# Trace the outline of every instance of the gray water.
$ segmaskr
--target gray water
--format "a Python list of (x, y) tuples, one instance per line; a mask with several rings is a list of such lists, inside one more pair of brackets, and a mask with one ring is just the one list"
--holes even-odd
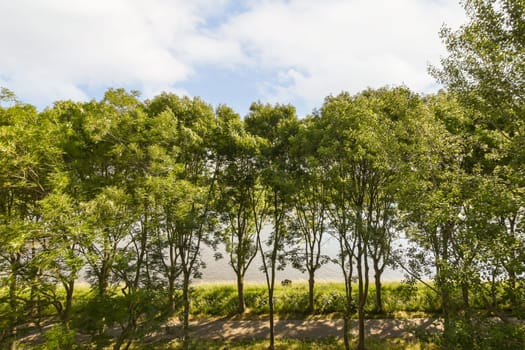
[[(236, 283), (236, 276), (229, 262), (229, 257), (225, 250), (224, 245), (220, 245), (217, 251), (223, 255), (223, 259), (215, 260), (214, 256), (215, 252), (209, 247), (202, 247), (202, 255), (203, 259), (206, 264), (206, 268), (201, 270), (203, 274), (201, 279), (197, 279), (192, 282), (196, 284), (203, 283)], [(323, 282), (332, 282), (343, 281), (343, 277), (340, 266), (331, 262), (322, 266), (316, 273), (316, 281)], [(245, 282), (250, 283), (265, 283), (265, 274), (259, 269), (262, 265), (262, 258), (259, 253), (255, 258), (247, 271), (245, 278)], [(283, 271), (276, 271), (276, 281), (281, 281), (285, 279), (299, 282), (308, 281), (308, 275), (292, 267), (290, 262)], [(328, 236), (323, 240), (322, 247), (322, 254), (327, 255), (331, 258), (336, 258), (338, 253), (339, 248), (337, 240), (334, 237)], [(384, 272), (382, 277), (383, 281), (400, 281), (404, 279), (404, 275), (402, 271), (390, 269), (387, 267)], [(370, 277), (373, 278), (373, 271), (370, 271)]]

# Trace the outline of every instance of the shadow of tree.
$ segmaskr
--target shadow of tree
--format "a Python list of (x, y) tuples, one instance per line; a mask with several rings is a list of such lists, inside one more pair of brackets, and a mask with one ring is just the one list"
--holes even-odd
[[(255, 340), (266, 339), (269, 335), (269, 324), (267, 320), (241, 320), (233, 318), (225, 318), (216, 320), (191, 322), (191, 336), (195, 339), (224, 340)], [(416, 319), (368, 319), (365, 324), (367, 336), (377, 338), (413, 338), (420, 332), (438, 332), (443, 328), (438, 319), (424, 318)], [(321, 339), (331, 337), (342, 337), (343, 322), (341, 319), (319, 320), (280, 319), (275, 321), (276, 338)], [(351, 320), (351, 332), (357, 336), (357, 320)]]

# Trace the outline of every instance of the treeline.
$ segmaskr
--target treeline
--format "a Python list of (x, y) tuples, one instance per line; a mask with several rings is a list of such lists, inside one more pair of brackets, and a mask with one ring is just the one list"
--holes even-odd
[[(117, 325), (121, 328), (113, 348), (122, 348), (152, 331), (174, 314), (180, 313), (187, 338), (191, 303), (190, 284), (202, 272), (201, 246), (225, 244), (229, 262), (237, 276), (239, 314), (244, 311), (244, 275), (251, 263), (261, 265), (267, 282), (272, 344), (275, 276), (277, 268), (288, 262), (309, 273), (309, 312), (314, 312), (315, 273), (329, 258), (339, 264), (346, 284), (345, 341), (348, 347), (349, 319), (358, 313), (360, 333), (359, 343), (364, 345), (364, 320), (370, 275), (375, 285), (375, 312), (382, 313), (381, 276), (387, 264), (401, 266), (415, 279), (433, 278), (432, 288), (440, 295), (446, 332), (453, 332), (457, 322), (478, 318), (468, 299), (473, 291), (484, 296), (486, 310), (506, 321), (510, 310), (515, 316), (524, 312), (524, 282), (523, 200), (519, 177), (513, 182), (514, 158), (503, 153), (508, 142), (498, 130), (476, 128), (468, 110), (445, 92), (423, 97), (402, 87), (367, 90), (353, 96), (346, 93), (327, 97), (320, 111), (298, 120), (293, 106), (254, 103), (244, 120), (227, 106), (212, 107), (201, 100), (163, 94), (144, 102), (125, 90), (108, 90), (102, 100), (84, 103), (61, 101), (41, 112), (18, 101), (0, 109), (1, 191), (2, 336), (7, 343), (15, 340), (17, 328), (54, 319), (61, 323), (65, 332), (75, 331), (72, 312), (75, 283), (84, 273), (93, 290), (78, 330), (90, 334), (94, 343), (104, 344), (110, 339), (107, 330)], [(339, 241), (339, 255), (326, 258), (321, 243), (328, 233)], [(396, 251), (392, 243), (402, 233), (412, 242), (402, 251)], [(272, 228), (267, 241), (260, 234), (264, 226)], [(258, 250), (264, 258), (254, 262)]]
[[(266, 279), (270, 317), (270, 348), (274, 346), (273, 326), (275, 273), (286, 262), (308, 272), (310, 288), (309, 312), (314, 312), (313, 300), (315, 273), (328, 258), (340, 265), (345, 281), (344, 341), (349, 349), (349, 318), (357, 313), (359, 321), (358, 349), (364, 349), (364, 322), (369, 283), (375, 283), (375, 312), (382, 312), (381, 275), (388, 264), (403, 268), (413, 280), (433, 279), (429, 286), (439, 295), (444, 323), (443, 346), (455, 348), (481, 348), (495, 323), (485, 313), (511, 324), (508, 315), (522, 317), (525, 309), (525, 219), (525, 89), (523, 68), (525, 8), (523, 1), (464, 1), (470, 22), (455, 32), (445, 28), (441, 33), (450, 55), (432, 72), (449, 90), (425, 97), (402, 87), (366, 90), (353, 96), (347, 93), (327, 97), (319, 110), (299, 120), (292, 105), (253, 104), (244, 119), (227, 106), (213, 107), (198, 98), (183, 98), (165, 93), (143, 102), (136, 92), (109, 89), (100, 101), (83, 102), (61, 101), (41, 111), (18, 101), (10, 91), (2, 88), (0, 114), (0, 336), (5, 346), (16, 347), (17, 331), (54, 319), (63, 340), (72, 339), (77, 331), (90, 334), (97, 347), (112, 342), (115, 349), (128, 348), (177, 312), (183, 320), (184, 344), (188, 344), (191, 297), (189, 285), (202, 272), (201, 247), (225, 243), (230, 263), (237, 276), (239, 314), (244, 311), (243, 277), (250, 264), (260, 264)], [(92, 288), (93, 296), (83, 301), (83, 314), (77, 319), (73, 314), (75, 283), (84, 273)], [(328, 233), (337, 239), (340, 248), (337, 257), (325, 257), (320, 243)], [(482, 314), (471, 305), (473, 290), (483, 300), (485, 309)], [(391, 244), (402, 233), (410, 243), (400, 251)], [(515, 326), (504, 341), (517, 336), (521, 328)], [(260, 236), (263, 227), (271, 228), (268, 240)], [(113, 340), (109, 328), (121, 327)], [(259, 250), (262, 260), (254, 261)]]

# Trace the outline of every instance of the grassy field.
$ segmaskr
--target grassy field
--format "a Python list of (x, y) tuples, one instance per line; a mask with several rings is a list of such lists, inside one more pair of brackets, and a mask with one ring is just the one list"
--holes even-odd
[[(381, 315), (372, 315), (373, 301), (375, 291), (372, 285), (369, 292), (369, 317), (393, 317), (400, 318), (425, 316), (439, 312), (439, 301), (434, 292), (422, 284), (410, 285), (398, 282), (391, 282), (383, 284), (383, 300), (385, 313)], [(232, 284), (201, 284), (192, 288), (192, 313), (196, 316), (210, 316), (215, 317), (235, 315), (236, 310), (237, 294), (236, 287)], [(308, 302), (308, 284), (304, 283), (294, 283), (290, 286), (277, 285), (275, 290), (276, 314), (280, 317), (298, 317), (306, 313)], [(335, 316), (343, 312), (344, 302), (344, 283), (328, 283), (316, 284), (315, 301), (315, 311), (314, 315)], [(245, 291), (245, 297), (248, 315), (256, 316), (268, 313), (267, 293), (265, 284), (247, 284)]]
[[(232, 319), (267, 319), (268, 309), (266, 284), (246, 284), (245, 291), (247, 311), (243, 316), (236, 315), (237, 301), (237, 291), (234, 284), (201, 283), (193, 285), (190, 292), (191, 306), (191, 319), (198, 322), (224, 318)], [(283, 320), (341, 319), (344, 305), (344, 284), (333, 282), (316, 283), (315, 296), (315, 312), (311, 314), (306, 313), (308, 298), (308, 283), (294, 282), (289, 286), (277, 285), (275, 291), (276, 318)], [(434, 291), (424, 284), (408, 284), (397, 282), (388, 282), (383, 285), (384, 314), (373, 313), (374, 287), (370, 287), (367, 318), (399, 318), (440, 317), (440, 302)], [(87, 340), (84, 348), (82, 344), (78, 349), (89, 348), (93, 344), (86, 338), (92, 330), (92, 320), (98, 320), (98, 313), (107, 314), (95, 306), (106, 307), (96, 303), (96, 295), (88, 285), (78, 285), (75, 292), (72, 316), (72, 341), (79, 335)], [(458, 324), (457, 331), (458, 343), (468, 338), (470, 333), (480, 337), (485, 337), (496, 346), (489, 349), (498, 349), (497, 345), (511, 338), (525, 339), (523, 330), (499, 324), (491, 324), (473, 329), (468, 325)], [(413, 349), (438, 349), (438, 339), (432, 336), (418, 336), (418, 340), (412, 340), (396, 338), (382, 339), (372, 338), (368, 339), (368, 349)], [(222, 340), (218, 341), (195, 339), (191, 349), (265, 349), (268, 345), (267, 340), (235, 341)], [(319, 340), (291, 339), (277, 339), (277, 349), (340, 349), (343, 345), (339, 337)], [(137, 338), (133, 349), (178, 349), (182, 345), (172, 336), (162, 336), (158, 339), (149, 335), (142, 339)], [(47, 341), (42, 349), (49, 349), (48, 345), (54, 342), (59, 344), (64, 338), (61, 332), (54, 334), (46, 331), (43, 336)], [(116, 289), (110, 302), (117, 306), (122, 295), (119, 289)], [(473, 306), (486, 315), (487, 311), (482, 308), (480, 302), (473, 297)], [(53, 308), (49, 305), (42, 312), (48, 315), (48, 320), (52, 322)], [(170, 321), (178, 322), (181, 310), (177, 310), (175, 314), (167, 316)], [(155, 326), (161, 335), (165, 325), (165, 319)], [(34, 343), (26, 343), (26, 349), (37, 349)], [(0, 304), (0, 313), (6, 316), (4, 308)], [(110, 327), (119, 330), (114, 321)], [(108, 339), (107, 346), (115, 340)], [(177, 305), (183, 304), (178, 300)], [(119, 308), (114, 311), (118, 314)]]

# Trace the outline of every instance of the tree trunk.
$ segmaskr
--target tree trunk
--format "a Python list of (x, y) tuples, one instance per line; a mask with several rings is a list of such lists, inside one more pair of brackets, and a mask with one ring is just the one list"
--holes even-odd
[(375, 290), (375, 311), (378, 315), (379, 314), (383, 313), (382, 296), (382, 288), (381, 277), (382, 271), (378, 267), (375, 261), (374, 263), (374, 268)]
[(64, 310), (62, 316), (62, 322), (64, 326), (67, 329), (69, 329), (69, 325), (71, 316), (72, 304), (74, 290), (75, 280), (71, 280), (67, 282), (66, 287), (66, 297)]
[(444, 333), (446, 334), (450, 331), (451, 327), (450, 316), (450, 305), (449, 301), (450, 297), (448, 289), (449, 288), (444, 286), (442, 287), (441, 298), (442, 306), (444, 321)]
[(345, 314), (343, 318), (344, 323), (343, 326), (343, 336), (345, 348), (345, 350), (350, 350), (350, 343), (349, 334), (350, 327), (349, 322), (350, 324), (350, 319), (349, 315)]
[(516, 309), (518, 305), (516, 295), (516, 273), (514, 269), (510, 267), (507, 271), (509, 276), (508, 281), (508, 287), (510, 303), (511, 309), (515, 310)]
[[(343, 320), (344, 321), (343, 328), (343, 337), (345, 346), (345, 350), (350, 350), (350, 339), (349, 335), (350, 327), (350, 321), (352, 313), (355, 312), (352, 302), (352, 292), (351, 277), (347, 279), (345, 276), (345, 291), (346, 303)], [(350, 272), (349, 276), (351, 276)]]
[(242, 314), (245, 312), (245, 308), (244, 287), (244, 277), (241, 273), (237, 273), (237, 284), (238, 302), (238, 306), (237, 310), (238, 314)]
[[(450, 302), (450, 293), (448, 281), (448, 255), (449, 239), (452, 234), (452, 228), (450, 223), (446, 223), (445, 227), (442, 228), (442, 251), (441, 253), (442, 259), (438, 266), (440, 267), (438, 271), (438, 280), (440, 284), (442, 301), (442, 305), (444, 321), (444, 334), (447, 335), (451, 329), (450, 310), (451, 307)], [(443, 267), (447, 270), (445, 272)], [(447, 340), (445, 336), (445, 343)]]
[(364, 308), (366, 301), (366, 297), (364, 291), (364, 286), (362, 266), (360, 260), (362, 259), (360, 258), (357, 265), (358, 275), (358, 291), (359, 295), (358, 306), (358, 341), (357, 350), (365, 350), (365, 312)]
[(184, 271), (183, 282), (183, 339), (184, 349), (189, 349), (189, 317), (190, 310), (189, 287), (189, 283), (190, 275), (189, 271)]
[(274, 292), (273, 285), (269, 290), (269, 302), (270, 332), (270, 345), (269, 350), (274, 350), (275, 348), (275, 344), (274, 323), (274, 305), (273, 296)]
[(169, 275), (168, 282), (168, 301), (170, 312), (174, 314), (176, 305), (175, 304), (175, 295), (174, 297), (175, 289), (175, 279), (170, 276)]
[(15, 350), (17, 349), (16, 340), (16, 327), (13, 327), (11, 333), (11, 338), (9, 342), (9, 350)]
[[(364, 245), (361, 236), (358, 242), (357, 251), (358, 249), (357, 262), (358, 284), (358, 341), (357, 350), (365, 350), (365, 308), (368, 289), (368, 267), (366, 249), (366, 245)], [(362, 234), (362, 228), (360, 224), (357, 229), (358, 234)]]
[(315, 273), (312, 269), (309, 273), (309, 291), (308, 308), (308, 312), (312, 314), (314, 311), (314, 298), (315, 278)]
[(109, 285), (109, 269), (107, 266), (108, 262), (107, 261), (103, 261), (100, 273), (99, 280), (99, 284), (98, 288), (99, 294), (101, 297), (105, 296)]
[[(128, 337), (132, 328), (131, 323), (127, 323), (129, 324), (123, 329), (121, 333), (118, 337), (113, 347), (113, 350), (120, 350), (122, 346)], [(132, 340), (128, 340), (128, 348), (131, 341)]]
[(17, 303), (16, 298), (17, 282), (18, 266), (20, 257), (16, 255), (11, 257), (11, 277), (9, 283), (9, 300), (11, 324), (10, 325), (9, 335), (8, 346), (10, 350), (16, 350), (17, 330), (16, 326), (17, 320)]
[(470, 308), (469, 297), (469, 287), (467, 283), (462, 283), (461, 288), (462, 292), (463, 306), (467, 314)]
[(120, 336), (119, 336), (116, 341), (113, 347), (113, 350), (120, 350), (121, 347), (124, 341), (124, 337)]
[(275, 276), (275, 267), (277, 260), (277, 246), (278, 248), (277, 241), (278, 237), (276, 235), (272, 255), (272, 259), (270, 273), (271, 271), (269, 290), (268, 288), (269, 296), (269, 302), (270, 324), (270, 345), (269, 350), (275, 350), (275, 343), (274, 320), (274, 298)]
[(496, 273), (497, 272), (493, 271), (491, 281), (491, 293), (492, 307), (495, 308), (497, 307), (497, 292), (496, 277)]

